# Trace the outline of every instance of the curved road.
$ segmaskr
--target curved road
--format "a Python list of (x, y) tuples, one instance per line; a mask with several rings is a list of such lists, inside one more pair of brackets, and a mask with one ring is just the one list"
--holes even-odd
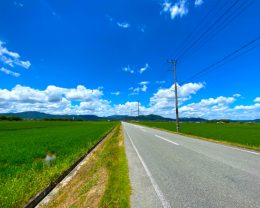
[(210, 207), (245, 208), (260, 208), (260, 153), (258, 152), (231, 147), (202, 140), (190, 138), (150, 128), (127, 123), (123, 123), (126, 151), (129, 164), (129, 170), (133, 191), (131, 200), (132, 206), (137, 208), (146, 207), (152, 208), (153, 207), (196, 208)]

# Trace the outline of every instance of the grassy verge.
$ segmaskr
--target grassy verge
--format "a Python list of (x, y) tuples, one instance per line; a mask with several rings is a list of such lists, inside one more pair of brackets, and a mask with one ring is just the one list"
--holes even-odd
[(55, 196), (51, 203), (46, 206), (50, 208), (61, 207), (69, 207), (73, 208), (86, 207), (99, 207), (103, 208), (107, 207), (120, 208), (125, 208), (130, 207), (130, 198), (131, 190), (128, 172), (128, 165), (124, 148), (123, 135), (121, 126), (118, 126), (110, 136), (102, 142), (94, 152), (89, 156), (87, 161), (81, 168), (74, 178)]
[[(251, 149), (260, 151), (260, 123), (181, 123), (181, 130), (180, 134), (182, 135), (189, 136), (195, 138), (202, 139), (225, 144), (239, 147)], [(175, 130), (175, 122), (139, 122), (135, 124), (140, 124), (146, 126), (165, 130), (176, 133)]]

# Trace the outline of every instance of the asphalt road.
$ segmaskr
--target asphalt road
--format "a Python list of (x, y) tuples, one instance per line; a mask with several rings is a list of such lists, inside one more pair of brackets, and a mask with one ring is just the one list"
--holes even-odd
[(258, 152), (227, 146), (202, 140), (190, 138), (150, 128), (127, 123), (123, 123), (125, 139), (126, 152), (129, 164), (129, 170), (131, 182), (133, 190), (131, 199), (132, 207), (140, 208), (143, 207), (166, 207), (183, 208), (187, 207), (192, 208), (201, 208), (205, 207), (210, 208), (217, 207), (238, 208), (242, 207), (249, 208), (260, 208), (260, 153)]

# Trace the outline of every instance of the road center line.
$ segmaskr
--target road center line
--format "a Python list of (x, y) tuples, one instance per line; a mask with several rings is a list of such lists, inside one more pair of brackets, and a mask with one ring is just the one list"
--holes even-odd
[(260, 153), (255, 152), (251, 151), (238, 148), (233, 147), (229, 147), (228, 145), (228, 149), (229, 148), (241, 151), (249, 153), (256, 155), (260, 155)]
[(155, 136), (164, 140), (178, 146), (180, 144), (177, 143), (167, 139), (158, 135), (155, 135)]
[(138, 151), (133, 142), (130, 136), (126, 130), (125, 131), (126, 133), (129, 138), (132, 145), (137, 154), (137, 155), (143, 166), (150, 180), (157, 195), (161, 202), (163, 207), (166, 208), (171, 208), (170, 204), (169, 203), (165, 198), (162, 192), (159, 188), (159, 187), (156, 182), (153, 178), (151, 173), (150, 172), (148, 168), (144, 162)]

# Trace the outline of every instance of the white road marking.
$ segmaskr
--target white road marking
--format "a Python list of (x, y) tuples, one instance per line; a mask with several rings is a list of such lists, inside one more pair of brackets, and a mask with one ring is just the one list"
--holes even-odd
[(164, 140), (178, 146), (180, 144), (177, 143), (167, 139), (158, 135), (155, 135), (155, 136)]
[(245, 152), (250, 153), (256, 155), (260, 155), (260, 153), (255, 152), (251, 151), (238, 148), (233, 147), (229, 147), (228, 145), (228, 148), (234, 149)]
[(132, 140), (130, 136), (126, 130), (125, 131), (126, 133), (129, 138), (132, 145), (137, 154), (137, 155), (143, 166), (153, 186), (153, 188), (154, 188), (157, 195), (161, 202), (163, 207), (166, 208), (171, 208), (170, 204), (169, 203), (165, 198), (162, 192), (159, 188), (159, 187), (156, 182), (153, 178), (152, 175), (147, 167), (139, 153)]

